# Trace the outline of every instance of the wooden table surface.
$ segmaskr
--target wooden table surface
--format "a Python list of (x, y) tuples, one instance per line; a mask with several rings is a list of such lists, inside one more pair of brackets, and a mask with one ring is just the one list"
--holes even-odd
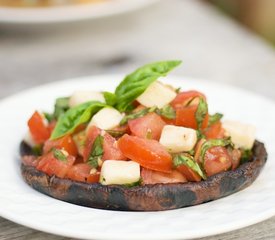
[[(163, 0), (153, 6), (128, 14), (94, 21), (48, 26), (14, 26), (0, 25), (0, 98), (34, 86), (49, 82), (86, 75), (113, 73), (126, 73), (147, 62), (163, 59), (183, 59), (182, 69), (176, 70), (176, 74), (207, 79), (211, 81), (224, 82), (250, 90), (275, 100), (275, 50), (261, 39), (203, 2), (192, 0), (173, 0), (167, 1)], [(204, 240), (233, 239), (275, 239), (275, 217), (260, 223), (246, 228), (212, 237), (203, 238)], [(0, 217), (0, 239), (66, 239), (61, 237), (44, 233), (21, 226)]]

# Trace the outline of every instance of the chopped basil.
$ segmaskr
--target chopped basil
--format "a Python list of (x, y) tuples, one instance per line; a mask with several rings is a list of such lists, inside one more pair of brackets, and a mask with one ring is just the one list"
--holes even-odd
[(55, 118), (54, 114), (46, 113), (48, 112), (43, 112), (43, 114), (47, 120), (49, 122), (53, 121)]
[(125, 133), (125, 131), (113, 130), (105, 130), (106, 132), (115, 138), (118, 138), (124, 135)]
[(103, 93), (105, 100), (106, 104), (110, 106), (114, 106), (116, 103), (117, 102), (117, 98), (115, 94), (110, 92), (103, 92)]
[(32, 147), (32, 153), (36, 156), (41, 156), (42, 155), (42, 151), (43, 149), (42, 144), (38, 144)]
[(123, 184), (123, 186), (129, 188), (137, 186), (140, 186), (142, 182), (142, 181), (141, 177), (138, 181), (131, 183), (127, 184)]
[(178, 94), (181, 90), (181, 87), (179, 87), (174, 91)]
[(200, 154), (200, 158), (202, 161), (204, 167), (204, 158), (207, 151), (208, 150), (212, 147), (220, 146), (225, 147), (225, 146), (229, 146), (233, 147), (233, 144), (230, 138), (226, 139), (211, 139), (204, 142), (201, 147)]
[(184, 165), (190, 168), (200, 176), (204, 179), (206, 179), (207, 178), (205, 174), (201, 169), (199, 165), (194, 159), (192, 156), (188, 156), (183, 154), (179, 155), (176, 155), (173, 159), (173, 163), (175, 167), (177, 167), (181, 165)]
[(53, 115), (55, 119), (57, 119), (66, 112), (69, 108), (69, 97), (60, 97), (62, 98), (57, 98), (55, 104), (54, 112)]
[(206, 102), (203, 98), (200, 98), (199, 101), (198, 107), (195, 114), (196, 122), (197, 120), (198, 129), (201, 129), (202, 125), (203, 122), (208, 112), (208, 106)]
[(104, 140), (103, 136), (99, 135), (98, 135), (95, 140), (93, 144), (91, 152), (88, 159), (88, 163), (94, 168), (98, 168), (99, 164), (99, 159), (100, 161), (104, 152), (103, 149), (103, 140)]
[(242, 164), (250, 161), (252, 157), (253, 153), (251, 149), (241, 149), (241, 157), (240, 164)]
[(209, 126), (210, 126), (219, 121), (223, 116), (224, 115), (220, 113), (216, 113), (213, 115), (209, 115), (208, 127)]
[(159, 109), (156, 110), (157, 113), (162, 116), (168, 119), (175, 119), (176, 117), (176, 113), (174, 109), (169, 105), (164, 106), (163, 108)]
[(52, 150), (55, 158), (61, 161), (65, 162), (67, 161), (67, 157), (62, 151), (62, 150), (54, 148)]

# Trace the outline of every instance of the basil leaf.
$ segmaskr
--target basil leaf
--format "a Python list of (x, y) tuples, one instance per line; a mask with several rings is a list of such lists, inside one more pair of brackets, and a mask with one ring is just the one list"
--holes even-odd
[(253, 153), (251, 149), (241, 149), (241, 157), (240, 164), (242, 164), (250, 161), (252, 157)]
[(99, 135), (98, 135), (95, 140), (93, 144), (92, 149), (90, 155), (88, 159), (88, 163), (94, 168), (98, 168), (99, 164), (98, 161), (102, 159), (101, 158), (104, 152), (103, 149), (103, 140), (104, 140), (103, 136)]
[(117, 102), (117, 98), (115, 94), (110, 92), (103, 92), (103, 93), (105, 100), (106, 104), (110, 106), (114, 106), (116, 103)]
[(184, 165), (188, 167), (198, 174), (200, 176), (205, 180), (207, 178), (206, 175), (201, 169), (199, 165), (194, 159), (192, 156), (187, 156), (182, 154), (180, 155), (176, 155), (173, 159), (173, 163), (175, 167), (177, 167), (181, 165)]
[(158, 111), (156, 112), (160, 115), (168, 119), (175, 119), (176, 117), (176, 111), (169, 105), (167, 105), (165, 106)]
[(213, 115), (209, 115), (208, 126), (210, 126), (219, 121), (223, 116), (224, 115), (220, 113), (216, 113)]
[(127, 131), (113, 130), (105, 130), (106, 132), (115, 138), (118, 138), (123, 136), (126, 132)]
[(204, 158), (207, 150), (208, 150), (212, 147), (218, 146), (222, 146), (223, 147), (228, 146), (228, 145), (233, 147), (233, 144), (230, 138), (226, 139), (211, 139), (207, 141), (204, 142), (201, 147), (200, 154), (200, 159), (202, 160), (203, 164), (204, 167)]
[(208, 106), (206, 102), (203, 98), (200, 98), (199, 102), (198, 107), (195, 114), (196, 122), (197, 120), (198, 129), (201, 129), (202, 125), (203, 122), (205, 118), (207, 113), (208, 113)]
[(61, 97), (63, 98), (58, 98), (56, 99), (54, 111), (53, 116), (54, 116), (56, 120), (57, 119), (66, 112), (69, 108), (69, 97)]
[(138, 181), (132, 183), (124, 184), (123, 185), (124, 187), (129, 188), (137, 186), (140, 186), (142, 182), (142, 181), (141, 177)]
[(115, 91), (115, 95), (117, 96), (117, 102), (116, 107), (120, 112), (128, 111), (132, 106), (132, 102), (145, 91), (148, 86), (159, 78), (165, 76), (173, 69), (179, 65), (181, 61), (174, 60), (176, 61), (166, 61), (153, 63), (142, 66), (132, 73), (126, 76), (123, 80), (118, 86)]
[(36, 156), (41, 156), (43, 151), (43, 145), (42, 144), (38, 144), (32, 147), (32, 153)]
[(120, 122), (120, 125), (124, 125), (125, 124), (130, 120), (145, 116), (146, 114), (150, 112), (154, 112), (157, 108), (156, 107), (152, 107), (150, 108), (146, 108), (139, 110), (141, 111), (135, 112), (134, 113), (124, 116), (123, 118)]
[(54, 148), (52, 149), (54, 157), (59, 160), (65, 162), (67, 162), (67, 156), (59, 149)]
[(43, 113), (45, 117), (49, 123), (55, 119), (55, 118), (54, 114), (46, 113), (48, 112), (43, 112)]
[(65, 135), (73, 133), (76, 128), (80, 125), (89, 121), (93, 115), (97, 112), (102, 108), (107, 106), (106, 104), (96, 101), (91, 101), (79, 105), (70, 109), (58, 119), (56, 126), (53, 131), (51, 137), (52, 140), (62, 137)]

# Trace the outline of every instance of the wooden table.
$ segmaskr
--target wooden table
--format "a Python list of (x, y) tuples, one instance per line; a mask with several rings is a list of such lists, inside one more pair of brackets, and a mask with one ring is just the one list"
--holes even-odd
[[(168, 1), (162, 1), (155, 5), (131, 14), (82, 23), (75, 23), (67, 25), (16, 27), (0, 26), (0, 98), (30, 87), (53, 81), (87, 75), (114, 73), (126, 73), (147, 62), (163, 59), (183, 59), (183, 65), (175, 74), (207, 79), (211, 81), (224, 82), (250, 90), (274, 99), (275, 79), (275, 54), (274, 49), (257, 36), (242, 27), (213, 8), (199, 1), (191, 1), (172, 0)], [(233, 239), (275, 239), (275, 216), (267, 221), (236, 231), (213, 237), (204, 238), (204, 240)], [(0, 218), (0, 239), (65, 239), (30, 229)]]

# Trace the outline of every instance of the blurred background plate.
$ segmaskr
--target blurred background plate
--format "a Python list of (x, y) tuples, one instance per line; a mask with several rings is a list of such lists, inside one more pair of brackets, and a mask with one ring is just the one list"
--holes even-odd
[(17, 24), (36, 24), (47, 23), (68, 22), (88, 19), (92, 19), (115, 15), (120, 14), (139, 9), (146, 6), (158, 1), (159, 0), (105, 0), (101, 2), (93, 2), (84, 4), (66, 5), (61, 6), (41, 7), (0, 7), (0, 23)]

